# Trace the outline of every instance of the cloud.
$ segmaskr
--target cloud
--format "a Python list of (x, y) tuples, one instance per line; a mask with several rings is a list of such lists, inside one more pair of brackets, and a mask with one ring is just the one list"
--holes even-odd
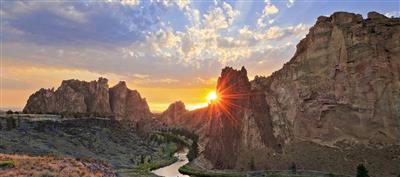
[(176, 2), (175, 2), (178, 7), (182, 10), (182, 9), (187, 8), (190, 6), (191, 2), (191, 0), (176, 0)]
[(384, 14), (386, 16), (390, 18), (393, 17), (400, 17), (400, 11), (390, 11), (392, 12), (388, 12)]
[(136, 6), (140, 4), (140, 0), (121, 0), (121, 4), (129, 6)]
[[(271, 53), (277, 53), (276, 49), (289, 43), (296, 43), (308, 30), (309, 25), (300, 24), (289, 26), (282, 26), (272, 23), (262, 28), (235, 23), (241, 14), (231, 3), (222, 2), (208, 8), (204, 13), (189, 1), (155, 1), (151, 3), (147, 1), (142, 1), (136, 6), (126, 6), (119, 3), (103, 3), (91, 2), (88, 7), (84, 4), (73, 2), (68, 3), (62, 2), (59, 6), (52, 6), (52, 10), (46, 3), (39, 6), (27, 5), (26, 3), (16, 4), (11, 8), (3, 9), (7, 15), (6, 33), (11, 35), (4, 35), (7, 39), (4, 45), (4, 56), (13, 61), (32, 63), (39, 63), (44, 66), (51, 67), (72, 68), (95, 73), (112, 73), (120, 77), (127, 76), (123, 80), (131, 80), (147, 86), (156, 86), (157, 82), (166, 87), (174, 87), (183, 86), (176, 83), (192, 83), (193, 78), (200, 77), (206, 79), (217, 75), (220, 68), (226, 65), (257, 63), (262, 58), (264, 63), (271, 59), (262, 57)], [(171, 9), (185, 17), (187, 21), (182, 29), (177, 30), (173, 24), (168, 21), (162, 21), (161, 15)], [(33, 20), (41, 17), (42, 21)], [(52, 25), (55, 29), (49, 29)]]
[(289, 8), (293, 6), (295, 1), (296, 0), (288, 0), (286, 6)]
[(279, 10), (276, 6), (271, 4), (267, 4), (264, 9), (263, 11), (263, 15), (268, 15), (275, 14), (279, 12)]
[(267, 23), (273, 22), (273, 19), (269, 19), (269, 20), (267, 19), (271, 17), (270, 16), (278, 13), (279, 11), (279, 9), (268, 0), (265, 1), (265, 6), (262, 12), (262, 14), (257, 20), (257, 24), (259, 28), (265, 28), (267, 25)]
[[(138, 1), (126, 0), (119, 3), (113, 3), (97, 1), (86, 4), (85, 1), (80, 2), (76, 1), (57, 1), (53, 3), (45, 3), (38, 1), (27, 1), (5, 2), (1, 9), (5, 15), (3, 19), (5, 32), (5, 40), (13, 42), (27, 42), (45, 45), (96, 45), (103, 44), (122, 45), (143, 39), (145, 32), (156, 28), (160, 25), (158, 16), (165, 10), (160, 4), (154, 3), (141, 3), (139, 8)], [(135, 4), (137, 8), (131, 8)], [(14, 34), (18, 31), (18, 35)]]

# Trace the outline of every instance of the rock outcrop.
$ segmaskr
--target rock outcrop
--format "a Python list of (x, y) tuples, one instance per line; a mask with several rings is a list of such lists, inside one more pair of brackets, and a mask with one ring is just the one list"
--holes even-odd
[[(201, 141), (206, 148), (202, 154), (210, 161), (214, 168), (259, 169), (280, 169), (286, 170), (291, 163), (296, 163), (298, 167), (303, 169), (327, 171), (353, 175), (354, 170), (359, 163), (366, 163), (374, 176), (393, 176), (400, 173), (398, 166), (393, 164), (399, 164), (400, 130), (400, 18), (388, 18), (376, 12), (369, 13), (367, 19), (363, 19), (361, 15), (343, 12), (337, 12), (328, 17), (320, 16), (315, 25), (309, 29), (309, 34), (297, 45), (297, 49), (292, 59), (279, 70), (268, 77), (257, 76), (253, 81), (248, 81), (245, 69), (237, 70), (230, 68), (223, 69), (217, 87), (220, 97), (219, 103), (213, 104), (201, 111), (191, 111), (181, 115), (181, 126), (189, 128), (197, 127), (196, 132), (200, 133)], [(195, 117), (191, 119), (188, 115)]]
[(51, 89), (41, 89), (30, 96), (24, 109), (24, 112), (31, 113), (92, 113), (99, 116), (106, 116), (104, 117), (112, 116), (119, 120), (137, 120), (151, 117), (151, 113), (145, 99), (141, 97), (137, 91), (128, 89), (125, 82), (121, 82), (115, 86), (109, 89), (108, 84), (108, 80), (104, 78), (99, 78), (98, 81), (93, 81), (89, 82), (76, 80), (65, 80), (57, 90)]
[(239, 71), (226, 66), (222, 71), (217, 83), (217, 91), (220, 98), (208, 107), (208, 112), (207, 116), (209, 126), (207, 132), (209, 140), (207, 141), (204, 153), (205, 157), (213, 163), (214, 167), (222, 169), (227, 168), (234, 168), (241, 165), (242, 161), (247, 161), (249, 157), (243, 157), (242, 154), (250, 154), (257, 150), (265, 150), (270, 153), (282, 151), (280, 141), (273, 135), (272, 122), (269, 112), (269, 108), (264, 97), (266, 96), (261, 92), (256, 92), (251, 89), (251, 85), (248, 79), (246, 70), (243, 66)]
[(49, 113), (72, 112), (82, 113), (83, 112), (98, 113), (103, 115), (110, 114), (111, 112), (109, 101), (108, 80), (104, 78), (99, 78), (98, 81), (94, 81), (88, 82), (76, 80), (67, 80), (63, 81), (60, 87), (55, 91), (52, 89), (41, 89), (29, 97), (27, 104), (24, 109), (25, 112), (36, 113)]
[(177, 101), (173, 103), (169, 105), (169, 106), (160, 116), (163, 122), (169, 125), (172, 125), (180, 121), (178, 120), (182, 115), (188, 111), (185, 106), (185, 104), (181, 101)]
[(147, 118), (151, 117), (151, 113), (147, 103), (145, 99), (141, 97), (139, 93), (135, 90), (130, 90), (123, 80), (109, 90), (110, 98), (110, 103), (111, 109), (118, 121), (119, 120), (138, 120), (143, 118)]
[(297, 46), (297, 50), (293, 58), (280, 70), (274, 73), (269, 77), (256, 77), (252, 84), (253, 89), (263, 91), (270, 110), (276, 135), (289, 142), (295, 139), (308, 140), (320, 144), (333, 147), (341, 142), (380, 146), (400, 143), (400, 40), (400, 19), (391, 19), (375, 12), (368, 13), (368, 19), (363, 19), (361, 15), (342, 12), (338, 12), (328, 17), (319, 17), (315, 25), (311, 28), (309, 33)]

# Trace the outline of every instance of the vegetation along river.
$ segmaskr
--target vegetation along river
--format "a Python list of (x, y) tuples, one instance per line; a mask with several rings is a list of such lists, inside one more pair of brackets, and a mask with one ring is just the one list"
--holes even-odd
[(159, 176), (170, 177), (190, 177), (190, 176), (179, 173), (178, 169), (188, 163), (189, 161), (187, 157), (188, 152), (189, 152), (188, 148), (184, 148), (173, 155), (179, 159), (174, 163), (168, 166), (163, 167), (152, 171), (152, 173), (153, 173)]

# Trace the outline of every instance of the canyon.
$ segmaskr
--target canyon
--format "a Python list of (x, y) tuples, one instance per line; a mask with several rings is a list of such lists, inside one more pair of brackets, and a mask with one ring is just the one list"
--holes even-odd
[(367, 163), (374, 176), (393, 176), (399, 173), (400, 155), (400, 43), (400, 18), (388, 18), (376, 12), (370, 12), (365, 20), (361, 15), (344, 12), (336, 12), (329, 17), (321, 16), (303, 40), (297, 45), (297, 49), (291, 60), (269, 77), (257, 76), (252, 81), (248, 81), (246, 68), (238, 70), (228, 67), (223, 69), (216, 88), (221, 98), (220, 103), (212, 104), (207, 108), (181, 113), (175, 116), (171, 124), (193, 129), (200, 135), (204, 148), (200, 164), (204, 167), (215, 169), (250, 169), (249, 164), (253, 162), (256, 169), (288, 169), (289, 164), (294, 163), (301, 169), (314, 169), (351, 174), (358, 163)]
[(258, 76), (249, 81), (245, 67), (238, 70), (226, 66), (222, 71), (215, 87), (220, 98), (206, 107), (190, 111), (186, 109), (184, 103), (180, 101), (171, 104), (166, 111), (158, 115), (151, 114), (146, 101), (137, 91), (128, 89), (124, 81), (109, 89), (107, 79), (103, 78), (90, 82), (75, 80), (64, 80), (58, 89), (41, 89), (30, 96), (24, 109), (24, 113), (86, 113), (101, 117), (110, 117), (123, 124), (127, 122), (135, 122), (133, 129), (141, 122), (152, 122), (147, 130), (175, 126), (193, 131), (200, 136), (199, 143), (200, 155), (193, 163), (204, 169), (271, 170), (287, 170), (290, 164), (295, 164), (300, 169), (327, 171), (353, 175), (357, 165), (361, 163), (366, 164), (374, 176), (397, 176), (400, 172), (400, 19), (388, 17), (371, 11), (366, 19), (355, 13), (337, 12), (328, 17), (320, 16), (304, 39), (299, 42), (295, 54), (282, 68), (268, 77)]

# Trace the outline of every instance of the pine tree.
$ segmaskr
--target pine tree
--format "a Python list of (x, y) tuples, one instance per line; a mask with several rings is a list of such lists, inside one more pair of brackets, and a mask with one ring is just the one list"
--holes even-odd
[(297, 168), (295, 163), (293, 161), (292, 163), (289, 167), (289, 170), (294, 174), (296, 174)]
[(369, 177), (368, 172), (368, 171), (363, 164), (359, 164), (361, 165), (358, 165), (357, 170), (357, 177)]

